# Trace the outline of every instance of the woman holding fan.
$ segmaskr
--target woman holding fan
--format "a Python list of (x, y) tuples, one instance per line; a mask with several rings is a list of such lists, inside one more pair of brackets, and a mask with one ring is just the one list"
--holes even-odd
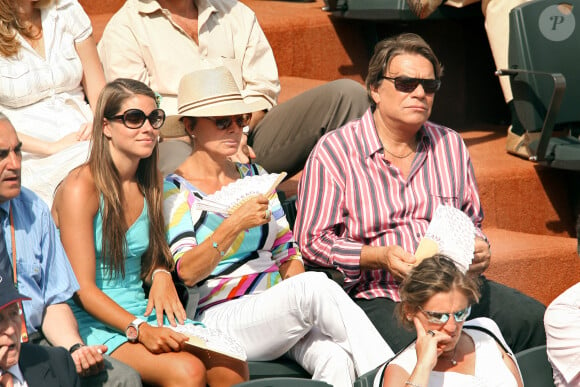
[[(198, 208), (195, 203), (244, 177), (267, 173), (259, 165), (233, 163), (230, 159), (236, 152), (252, 112), (265, 108), (254, 104), (246, 104), (231, 74), (225, 67), (188, 73), (181, 81), (178, 96), (178, 116), (170, 117), (160, 131), (164, 137), (190, 136), (193, 146), (192, 153), (165, 181), (164, 212), (168, 239), (178, 275), (190, 289), (189, 316), (218, 329), (241, 342), (250, 360), (273, 360), (287, 353), (316, 378), (337, 386), (352, 386), (356, 377), (378, 366), (391, 356), (392, 352), (365, 315), (339, 286), (321, 273), (305, 273), (301, 257), (275, 191), (249, 198), (228, 216)], [(194, 296), (199, 296), (197, 308), (193, 308)]]

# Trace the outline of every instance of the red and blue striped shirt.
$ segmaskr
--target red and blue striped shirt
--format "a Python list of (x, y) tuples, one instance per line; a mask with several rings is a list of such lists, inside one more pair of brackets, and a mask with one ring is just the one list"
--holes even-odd
[(452, 205), (464, 211), (473, 221), (480, 235), (483, 215), (473, 168), (467, 148), (459, 134), (450, 129), (428, 122), (424, 124), (418, 134), (419, 142), (409, 175), (405, 179), (398, 168), (385, 159), (382, 145), (376, 130), (370, 108), (361, 119), (353, 121), (321, 138), (309, 157), (298, 187), (297, 217), (294, 229), (296, 238), (305, 261), (317, 266), (334, 267), (346, 275), (345, 287), (353, 297), (371, 299), (377, 297), (387, 297), (399, 302), (398, 284), (388, 270), (360, 270), (360, 253), (363, 245), (378, 246), (398, 245), (412, 254), (426, 230), (437, 206), (441, 204)]

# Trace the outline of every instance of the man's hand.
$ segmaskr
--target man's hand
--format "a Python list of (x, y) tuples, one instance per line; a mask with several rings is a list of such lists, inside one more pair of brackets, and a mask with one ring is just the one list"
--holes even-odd
[(474, 247), (474, 257), (472, 262), (468, 270), (468, 274), (474, 277), (476, 277), (482, 274), (489, 267), (491, 259), (491, 251), (489, 243), (480, 237), (476, 237)]
[(407, 276), (411, 270), (416, 260), (414, 256), (405, 250), (400, 246), (396, 245), (394, 246), (389, 246), (385, 247), (381, 259), (382, 266), (390, 272), (397, 280), (401, 280)]
[(158, 326), (163, 326), (164, 314), (168, 317), (169, 321), (172, 326), (176, 326), (176, 321), (183, 325), (186, 317), (186, 313), (179, 299), (172, 277), (169, 273), (162, 272), (158, 272), (154, 277), (149, 294), (148, 304), (144, 315), (149, 316), (155, 307)]
[(76, 350), (71, 354), (76, 368), (77, 373), (81, 376), (91, 376), (100, 373), (104, 368), (103, 353), (106, 353), (107, 349), (107, 345), (96, 345), (92, 346), (82, 346)]

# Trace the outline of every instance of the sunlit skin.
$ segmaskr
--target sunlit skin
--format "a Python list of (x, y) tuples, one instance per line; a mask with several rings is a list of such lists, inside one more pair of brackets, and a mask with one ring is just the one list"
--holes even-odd
[[(220, 155), (224, 157), (229, 157), (233, 155), (238, 151), (243, 134), (242, 129), (234, 120), (230, 126), (223, 130), (218, 129), (212, 119), (203, 118), (197, 118), (197, 122), (194, 128), (188, 128), (195, 137), (196, 150), (202, 150), (210, 154)], [(215, 119), (227, 118), (225, 117), (211, 117)]]
[[(457, 323), (452, 315), (445, 324), (436, 324), (429, 322), (426, 315), (418, 309), (414, 316), (420, 324), (418, 331), (418, 336), (421, 329), (425, 332), (431, 330), (435, 332), (437, 356), (441, 355), (445, 352), (444, 356), (451, 354), (459, 340), (464, 322)], [(465, 309), (469, 304), (467, 297), (456, 288), (451, 291), (446, 293), (438, 293), (431, 297), (422, 307), (426, 311), (445, 313), (453, 313)]]
[(0, 202), (4, 202), (13, 198), (19, 195), (21, 187), (20, 181), (21, 177), (21, 158), (22, 160), (21, 149), (22, 145), (13, 127), (9, 121), (5, 120), (0, 120)]
[(0, 369), (7, 370), (18, 363), (21, 345), (20, 341), (21, 333), (21, 322), (18, 304), (17, 303), (13, 303), (0, 310)]
[[(128, 157), (142, 159), (150, 156), (157, 142), (159, 130), (153, 128), (147, 119), (141, 128), (133, 129), (126, 127), (121, 120), (114, 119), (111, 120), (105, 119), (103, 127), (104, 134), (111, 140), (109, 144), (111, 154), (114, 160), (121, 159)], [(116, 114), (120, 115), (129, 109), (140, 109), (148, 116), (153, 110), (157, 108), (155, 101), (150, 97), (144, 95), (136, 94), (126, 99), (123, 103), (120, 109)]]
[[(376, 104), (376, 109), (373, 115), (378, 130), (394, 134), (398, 136), (403, 134), (414, 135), (428, 118), (431, 114), (435, 93), (425, 93), (422, 85), (418, 85), (416, 89), (409, 93), (396, 90), (394, 82), (383, 80), (377, 88), (371, 90), (371, 95)], [(401, 54), (392, 58), (385, 75), (389, 77), (405, 76), (414, 78), (435, 79), (433, 64), (423, 56), (416, 54)]]

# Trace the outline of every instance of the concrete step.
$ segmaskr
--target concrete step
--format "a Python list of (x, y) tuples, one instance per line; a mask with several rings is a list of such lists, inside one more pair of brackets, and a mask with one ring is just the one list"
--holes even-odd
[(491, 264), (485, 274), (488, 278), (519, 290), (547, 305), (557, 296), (569, 287), (580, 281), (580, 258), (577, 252), (577, 239), (573, 237), (550, 236), (530, 234), (495, 228), (485, 228), (484, 230), (490, 241), (492, 248), (492, 257)]

